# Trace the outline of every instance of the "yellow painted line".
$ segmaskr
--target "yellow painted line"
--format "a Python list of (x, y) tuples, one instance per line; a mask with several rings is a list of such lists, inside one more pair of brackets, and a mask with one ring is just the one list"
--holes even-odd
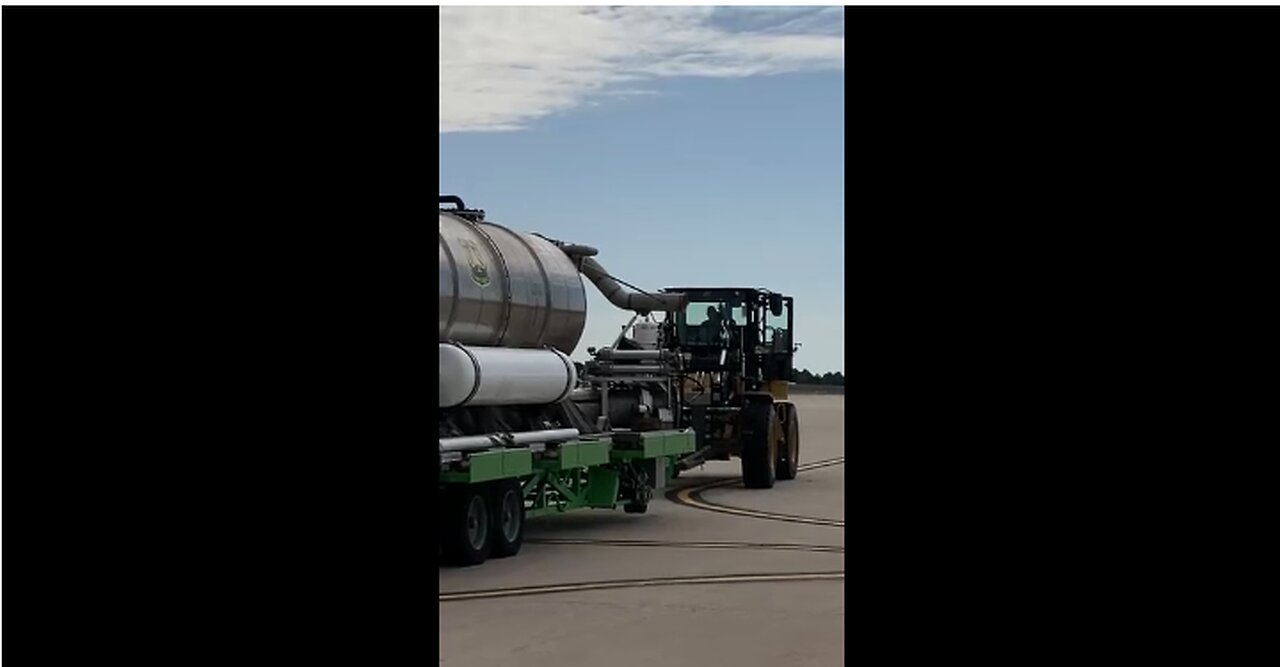
[(682, 585), (710, 585), (744, 583), (769, 583), (803, 581), (840, 580), (844, 579), (844, 572), (814, 572), (810, 573), (782, 573), (694, 576), (627, 580), (603, 581), (533, 586), (514, 588), (443, 593), (439, 595), (439, 602), (472, 600), (602, 590)]
[[(690, 497), (691, 489), (684, 489), (677, 493), (677, 499), (682, 504), (704, 510), (752, 518), (775, 520), (798, 523), (844, 528), (844, 521), (764, 512), (735, 508), (701, 502)], [(704, 487), (696, 490), (704, 490), (711, 487)]]
[(828, 467), (845, 463), (845, 456), (830, 459), (822, 460), (800, 465), (796, 470), (800, 471), (808, 470), (817, 468)]
[[(681, 504), (704, 510), (746, 517), (843, 528), (845, 521), (750, 510), (704, 502), (693, 498), (691, 494), (738, 483), (739, 479), (733, 478), (684, 488), (676, 493), (675, 498)], [(815, 462), (799, 466), (798, 470), (802, 471), (837, 465), (844, 463), (844, 456), (833, 459)]]

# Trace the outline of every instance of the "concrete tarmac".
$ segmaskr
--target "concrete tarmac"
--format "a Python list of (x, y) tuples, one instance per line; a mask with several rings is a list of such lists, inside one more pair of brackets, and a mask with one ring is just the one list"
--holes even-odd
[[(522, 667), (630, 666), (838, 666), (844, 664), (844, 464), (838, 463), (810, 469), (770, 490), (745, 490), (739, 481), (701, 491), (696, 497), (710, 505), (825, 520), (816, 524), (723, 513), (654, 498), (646, 515), (627, 515), (621, 511), (585, 510), (528, 522), (525, 544), (519, 555), (470, 568), (440, 568), (439, 665), (481, 667), (518, 664)], [(844, 457), (844, 395), (801, 395), (792, 397), (799, 410), (802, 466)], [(525, 596), (445, 600), (448, 594), (530, 586), (670, 578), (685, 580), (602, 590), (570, 590)], [(685, 472), (672, 485), (682, 490), (741, 476), (737, 459)]]

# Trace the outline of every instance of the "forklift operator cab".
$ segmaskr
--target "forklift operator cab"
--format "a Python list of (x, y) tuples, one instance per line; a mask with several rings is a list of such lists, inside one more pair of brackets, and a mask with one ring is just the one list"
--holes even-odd
[(674, 342), (684, 352), (690, 355), (688, 370), (695, 372), (713, 372), (730, 371), (746, 380), (748, 392), (770, 381), (791, 381), (793, 347), (790, 334), (792, 327), (792, 299), (779, 294), (753, 288), (671, 288), (663, 291), (680, 291), (689, 295), (690, 301), (685, 311), (675, 313)]
[(690, 302), (684, 312), (676, 313), (676, 345), (690, 355), (688, 370), (696, 372), (710, 372), (722, 370), (728, 361), (728, 350), (730, 346), (731, 326), (726, 321), (724, 304), (717, 302), (711, 303), (705, 302)]

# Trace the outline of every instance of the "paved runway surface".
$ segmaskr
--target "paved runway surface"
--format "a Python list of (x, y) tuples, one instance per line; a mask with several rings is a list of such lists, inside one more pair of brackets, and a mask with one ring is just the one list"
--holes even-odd
[[(685, 473), (673, 483), (674, 501), (656, 497), (645, 515), (628, 515), (620, 511), (587, 510), (529, 522), (523, 551), (512, 559), (492, 560), (475, 568), (440, 568), (440, 664), (458, 667), (517, 665), (522, 667), (629, 666), (635, 665), (765, 667), (844, 664), (844, 530), (844, 395), (795, 395), (800, 417), (802, 471), (795, 481), (779, 482), (772, 490), (747, 490), (741, 487), (739, 461), (715, 462)], [(573, 585), (585, 582), (598, 586), (587, 591)]]

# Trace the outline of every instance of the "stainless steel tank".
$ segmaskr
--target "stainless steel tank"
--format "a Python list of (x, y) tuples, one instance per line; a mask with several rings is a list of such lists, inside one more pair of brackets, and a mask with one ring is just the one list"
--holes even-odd
[(442, 211), (440, 215), (440, 341), (454, 341), (465, 345), (528, 348), (551, 346), (570, 355), (579, 342), (585, 326), (587, 304), (584, 286), (578, 270), (571, 259), (551, 242), (536, 236), (514, 232), (502, 226), (484, 222), (475, 223)]

